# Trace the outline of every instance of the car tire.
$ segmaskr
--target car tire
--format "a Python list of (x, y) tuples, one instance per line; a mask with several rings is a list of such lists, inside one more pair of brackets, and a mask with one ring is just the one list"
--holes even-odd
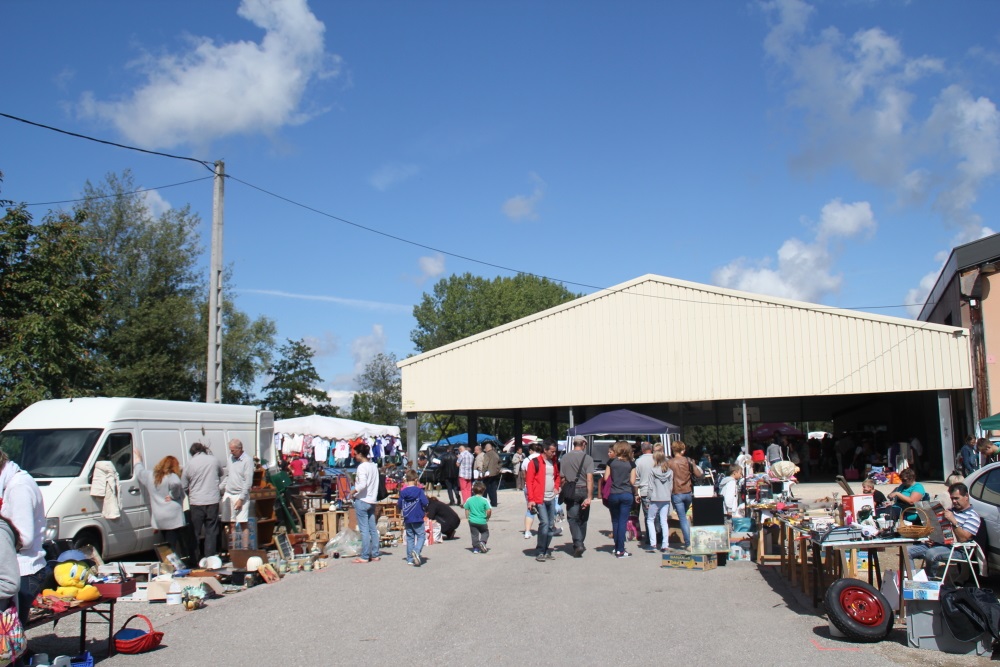
[(91, 547), (96, 551), (99, 556), (103, 556), (103, 546), (101, 536), (99, 532), (92, 530), (84, 530), (77, 534), (73, 539), (73, 548), (78, 550), (85, 546)]
[(858, 579), (845, 578), (837, 581), (827, 590), (824, 598), (829, 621), (848, 638), (857, 642), (877, 642), (883, 640), (893, 628), (893, 612), (887, 600), (876, 588)]

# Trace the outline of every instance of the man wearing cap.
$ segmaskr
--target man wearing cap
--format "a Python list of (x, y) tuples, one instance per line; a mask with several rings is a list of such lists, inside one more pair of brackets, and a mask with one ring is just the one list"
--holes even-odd
[(246, 545), (242, 548), (255, 548), (257, 545), (249, 545), (249, 495), (252, 484), (254, 465), (252, 458), (244, 452), (242, 442), (234, 438), (228, 444), (231, 456), (227, 469), (226, 476), (221, 485), (223, 492), (222, 503), (229, 506), (230, 535), (236, 535), (235, 531), (242, 529), (241, 544)]
[(573, 557), (580, 558), (586, 549), (585, 542), (593, 489), (594, 462), (592, 457), (585, 452), (587, 442), (585, 436), (575, 436), (573, 440), (573, 449), (562, 458), (561, 470), (562, 484), (576, 485), (576, 492), (572, 499), (566, 503), (566, 514), (573, 543)]

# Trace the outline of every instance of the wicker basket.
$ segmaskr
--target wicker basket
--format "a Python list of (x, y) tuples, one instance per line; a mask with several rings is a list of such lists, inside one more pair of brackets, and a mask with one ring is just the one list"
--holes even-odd
[[(934, 525), (937, 521), (937, 518), (924, 508), (916, 507), (911, 507), (902, 511), (896, 529), (897, 532), (901, 537), (909, 539), (919, 539), (929, 536), (934, 530)], [(910, 525), (904, 524), (905, 518), (908, 514), (912, 516), (915, 512), (919, 517), (922, 525)]]
[[(131, 616), (122, 627), (114, 636), (115, 648), (118, 653), (135, 654), (151, 650), (160, 645), (163, 637), (163, 632), (155, 631), (150, 620), (144, 615), (139, 614)], [(144, 620), (148, 627), (148, 631), (135, 628), (125, 627), (134, 619)]]

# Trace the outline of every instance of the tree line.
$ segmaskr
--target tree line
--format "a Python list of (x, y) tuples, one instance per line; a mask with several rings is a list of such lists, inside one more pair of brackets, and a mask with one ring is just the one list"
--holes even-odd
[[(204, 251), (199, 233), (200, 218), (187, 206), (154, 213), (137, 187), (129, 170), (84, 187), (81, 199), (70, 211), (49, 211), (37, 221), (24, 205), (0, 199), (5, 214), (0, 221), (0, 426), (37, 400), (85, 396), (121, 396), (187, 401), (204, 400), (207, 351), (208, 291), (206, 273), (198, 267)], [(223, 303), (223, 403), (262, 405), (280, 419), (308, 414), (337, 415), (313, 363), (313, 350), (301, 340), (276, 344), (277, 324), (267, 316), (252, 317), (238, 308), (228, 270)], [(439, 280), (414, 308), (415, 327), (410, 335), (418, 354), (579, 297), (557, 283), (527, 274), (489, 279), (466, 273)], [(402, 425), (400, 375), (396, 355), (382, 353), (370, 360), (355, 381), (357, 386), (348, 416), (365, 422)], [(431, 438), (464, 429), (462, 418), (442, 420), (431, 414), (420, 427)], [(261, 396), (254, 392), (264, 379)]]

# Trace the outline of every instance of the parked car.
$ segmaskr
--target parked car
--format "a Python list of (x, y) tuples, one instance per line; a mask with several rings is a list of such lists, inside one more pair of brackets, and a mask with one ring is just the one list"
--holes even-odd
[(965, 482), (969, 489), (972, 506), (980, 516), (986, 526), (989, 544), (987, 555), (991, 572), (1000, 572), (1000, 463), (992, 463), (976, 471), (967, 477)]

